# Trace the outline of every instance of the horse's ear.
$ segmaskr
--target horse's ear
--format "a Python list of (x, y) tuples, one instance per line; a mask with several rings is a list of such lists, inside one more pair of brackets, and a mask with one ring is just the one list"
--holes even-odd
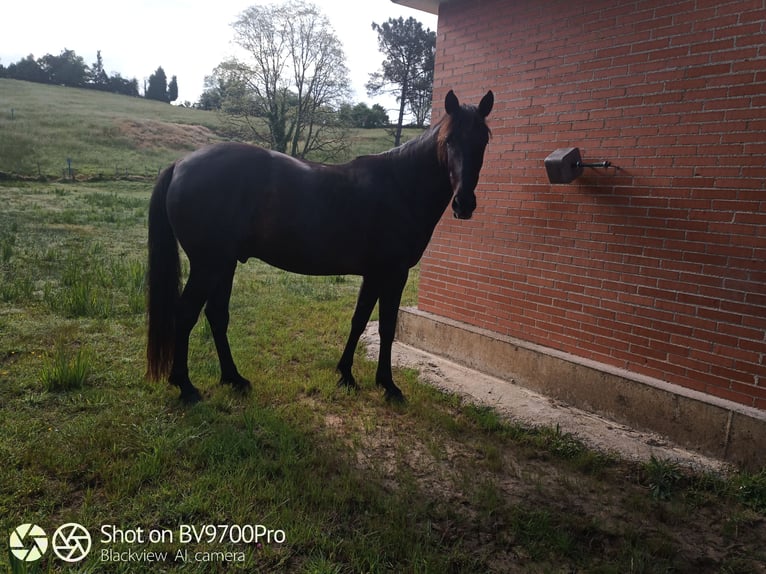
[(445, 98), (445, 109), (447, 114), (451, 115), (458, 111), (460, 106), (459, 101), (453, 90), (449, 90)]
[(479, 105), (478, 110), (481, 116), (485, 118), (489, 115), (493, 107), (494, 101), (494, 94), (490, 89), (482, 99)]

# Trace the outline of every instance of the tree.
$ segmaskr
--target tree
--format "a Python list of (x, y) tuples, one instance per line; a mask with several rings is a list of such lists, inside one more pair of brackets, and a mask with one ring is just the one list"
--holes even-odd
[(145, 93), (145, 98), (164, 102), (168, 102), (168, 87), (166, 74), (161, 65), (149, 78)]
[(374, 104), (371, 109), (365, 102), (361, 102), (353, 106), (349, 104), (343, 104), (340, 109), (339, 113), (342, 121), (349, 126), (357, 128), (379, 128), (386, 127), (389, 122), (388, 116), (384, 108), (379, 104)]
[(49, 77), (41, 67), (40, 63), (36, 60), (31, 53), (27, 57), (22, 59), (15, 63), (11, 63), (7, 69), (7, 77), (15, 79), (36, 82), (45, 82), (49, 81)]
[(396, 95), (399, 106), (399, 111), (395, 134), (395, 145), (399, 145), (405, 110), (408, 106), (420, 126), (424, 125), (430, 111), (436, 36), (430, 29), (423, 29), (422, 23), (411, 17), (405, 20), (401, 17), (397, 19), (391, 18), (381, 25), (373, 22), (372, 27), (378, 34), (379, 49), (386, 56), (380, 70), (370, 75), (370, 79), (367, 84), (368, 95), (378, 95), (388, 93)]
[(421, 72), (413, 80), (409, 91), (407, 95), (407, 104), (412, 114), (417, 127), (423, 128), (430, 119), (430, 115), (432, 106), (432, 99), (435, 53), (435, 35), (432, 49), (426, 51)]
[(217, 68), (218, 77), (228, 86), (222, 108), (240, 124), (248, 127), (252, 137), (278, 151), (298, 157), (305, 157), (310, 154), (327, 159), (345, 152), (346, 139), (338, 118), (337, 109), (348, 98), (349, 80), (342, 46), (326, 18), (315, 5), (302, 1), (293, 1), (282, 4), (256, 5), (244, 11), (233, 25), (236, 43), (248, 53), (246, 61), (234, 60), (223, 63)]
[(109, 78), (108, 90), (114, 93), (137, 97), (139, 96), (138, 85), (138, 81), (134, 78), (130, 80), (123, 78), (118, 72)]
[(177, 76), (173, 75), (169, 83), (167, 88), (167, 92), (166, 101), (169, 102), (175, 102), (178, 98), (178, 91)]
[(212, 74), (204, 78), (204, 89), (199, 100), (194, 107), (205, 110), (220, 110), (227, 89), (225, 79), (217, 74), (217, 68)]
[(82, 87), (86, 85), (89, 74), (89, 70), (82, 57), (78, 56), (73, 50), (64, 49), (59, 56), (54, 56), (47, 54), (39, 60), (40, 67), (48, 77), (48, 81), (52, 83), (74, 87)]
[(387, 111), (381, 105), (376, 103), (371, 107), (365, 123), (365, 127), (372, 128), (380, 128), (388, 126), (390, 122)]
[(94, 88), (100, 90), (107, 90), (109, 87), (109, 78), (104, 69), (103, 60), (101, 54), (101, 50), (97, 50), (97, 60), (91, 65), (88, 83)]
[(111, 78), (105, 73), (100, 49), (97, 53), (97, 59), (91, 69), (86, 65), (82, 57), (76, 55), (75, 51), (64, 49), (58, 57), (48, 54), (41, 58), (36, 60), (32, 54), (5, 68), (0, 67), (0, 77), (4, 77), (41, 83), (55, 83), (67, 86), (81, 87), (109, 91), (125, 95), (138, 96), (138, 84), (136, 79), (128, 80), (123, 78), (116, 72)]

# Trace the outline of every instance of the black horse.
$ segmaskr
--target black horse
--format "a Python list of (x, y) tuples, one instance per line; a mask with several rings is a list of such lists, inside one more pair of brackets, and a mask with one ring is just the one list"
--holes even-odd
[[(386, 399), (403, 400), (403, 395), (392, 379), (391, 350), (400, 300), (411, 267), (419, 261), (450, 199), (455, 217), (468, 220), (476, 207), (475, 191), (490, 133), (485, 121), (493, 106), (494, 96), (490, 90), (477, 106), (461, 105), (451, 90), (445, 98), (446, 117), (423, 135), (385, 153), (359, 157), (343, 165), (326, 165), (303, 161), (259, 147), (236, 143), (221, 143), (196, 151), (162, 171), (151, 196), (148, 220), (148, 310), (147, 377), (167, 380), (180, 388), (181, 400), (193, 402), (202, 398), (188, 377), (188, 338), (204, 305), (219, 358), (222, 382), (245, 389), (251, 385), (237, 370), (228, 343), (229, 303), (236, 264), (253, 256), (284, 270), (309, 275), (361, 275), (363, 279), (346, 347), (337, 366), (341, 386), (356, 387), (352, 366), (355, 349), (376, 302), (380, 301), (379, 317), (380, 351), (375, 382), (384, 387)], [(189, 279), (181, 292), (178, 242), (190, 261)]]

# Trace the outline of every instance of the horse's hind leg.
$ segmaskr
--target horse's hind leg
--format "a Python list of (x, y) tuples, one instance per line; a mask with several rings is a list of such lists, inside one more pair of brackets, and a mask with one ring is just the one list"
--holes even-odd
[(343, 353), (337, 367), (341, 377), (337, 385), (355, 389), (357, 385), (352, 373), (352, 368), (355, 350), (359, 340), (369, 320), (370, 316), (379, 296), (379, 282), (372, 277), (364, 276), (357, 303), (352, 320), (350, 333)]
[(229, 310), (229, 305), (232, 288), (234, 273), (236, 269), (236, 261), (222, 265), (218, 281), (205, 307), (205, 314), (210, 325), (219, 359), (221, 371), (221, 383), (229, 384), (240, 390), (250, 389), (250, 382), (239, 374), (233, 359), (227, 335), (230, 315)]
[(189, 337), (192, 330), (198, 319), (200, 312), (214, 285), (214, 279), (205, 268), (192, 263), (189, 276), (178, 304), (176, 315), (176, 332), (173, 364), (169, 378), (170, 383), (179, 387), (181, 400), (190, 403), (197, 402), (202, 398), (199, 392), (190, 381), (188, 369), (188, 359)]

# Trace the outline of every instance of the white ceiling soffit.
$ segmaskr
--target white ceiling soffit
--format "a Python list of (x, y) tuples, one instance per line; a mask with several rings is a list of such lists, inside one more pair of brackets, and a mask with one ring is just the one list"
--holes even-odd
[(447, 0), (390, 0), (394, 3), (433, 14), (438, 16), (438, 9), (440, 4)]

